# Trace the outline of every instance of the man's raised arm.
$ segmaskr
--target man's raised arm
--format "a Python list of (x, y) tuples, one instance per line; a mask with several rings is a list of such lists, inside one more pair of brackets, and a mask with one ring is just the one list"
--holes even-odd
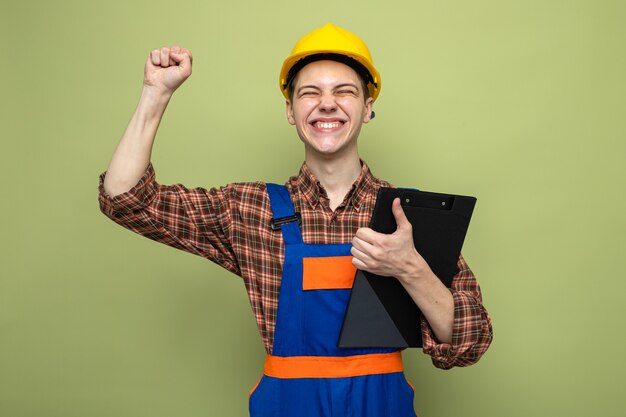
[(171, 48), (165, 47), (152, 50), (145, 64), (143, 88), (139, 103), (110, 161), (104, 181), (104, 189), (109, 196), (113, 197), (129, 190), (141, 179), (150, 161), (152, 148), (160, 122), (168, 103), (174, 92), (191, 74), (193, 57), (189, 50), (175, 46)]

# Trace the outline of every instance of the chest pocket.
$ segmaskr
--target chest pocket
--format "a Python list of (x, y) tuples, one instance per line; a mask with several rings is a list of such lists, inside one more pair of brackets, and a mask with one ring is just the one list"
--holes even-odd
[(356, 269), (352, 263), (352, 256), (334, 256), (332, 257), (307, 257), (303, 258), (303, 290), (346, 289), (351, 289), (353, 284), (356, 273)]

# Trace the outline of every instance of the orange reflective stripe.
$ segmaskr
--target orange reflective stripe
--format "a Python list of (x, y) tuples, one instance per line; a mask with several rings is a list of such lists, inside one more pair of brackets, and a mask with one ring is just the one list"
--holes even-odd
[(264, 376), (261, 376), (254, 386), (249, 392), (249, 398), (251, 397), (254, 392), (258, 387), (263, 377)]
[(303, 290), (332, 289), (351, 289), (353, 284), (356, 273), (356, 269), (352, 263), (352, 256), (336, 256), (332, 257), (307, 257), (303, 258)]
[(267, 355), (264, 367), (264, 374), (268, 376), (285, 379), (296, 378), (338, 378), (399, 372), (403, 371), (402, 357), (400, 352), (359, 355), (342, 357), (306, 356), (283, 357)]

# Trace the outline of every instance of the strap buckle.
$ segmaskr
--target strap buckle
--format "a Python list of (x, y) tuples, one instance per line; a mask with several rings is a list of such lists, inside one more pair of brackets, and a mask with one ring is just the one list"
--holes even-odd
[(298, 211), (294, 215), (290, 216), (283, 217), (271, 220), (270, 225), (272, 230), (275, 231), (281, 230), (281, 226), (289, 223), (296, 222), (300, 225), (301, 225), (301, 215)]

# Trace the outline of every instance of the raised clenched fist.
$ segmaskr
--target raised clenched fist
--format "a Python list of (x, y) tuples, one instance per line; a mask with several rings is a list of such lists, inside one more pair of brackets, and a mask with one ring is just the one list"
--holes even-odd
[(152, 50), (146, 62), (144, 69), (144, 86), (155, 88), (161, 92), (172, 93), (191, 75), (193, 58), (191, 52), (187, 49), (174, 46), (172, 47), (163, 47)]

